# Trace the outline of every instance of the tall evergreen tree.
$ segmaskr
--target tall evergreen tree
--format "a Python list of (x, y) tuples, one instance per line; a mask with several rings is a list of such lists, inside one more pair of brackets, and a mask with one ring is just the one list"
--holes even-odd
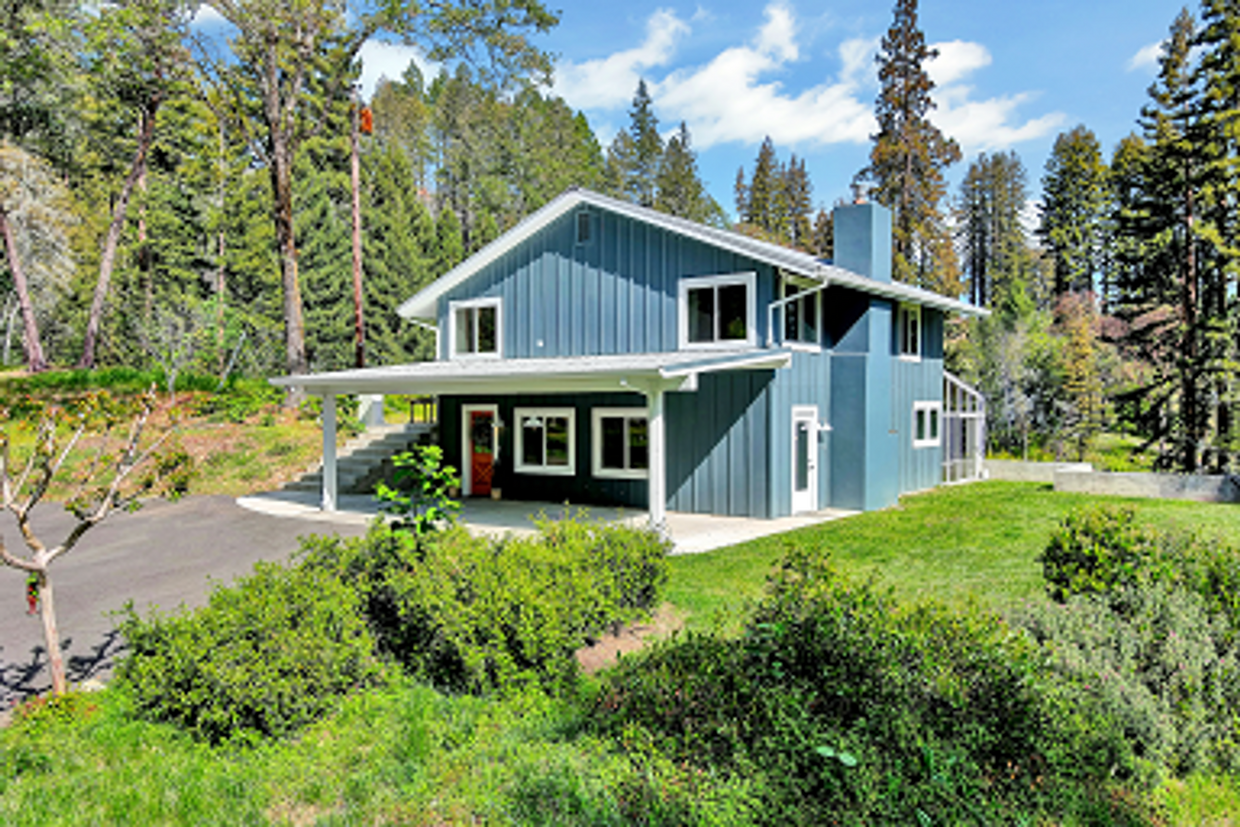
[(699, 176), (696, 155), (692, 149), (690, 134), (686, 124), (682, 121), (677, 133), (668, 140), (656, 179), (655, 209), (694, 221), (720, 226), (725, 224), (720, 207), (707, 192)]
[(934, 86), (923, 65), (939, 53), (926, 45), (924, 35), (918, 25), (917, 0), (896, 0), (893, 24), (884, 36), (878, 57), (880, 90), (875, 107), (880, 132), (874, 135), (869, 164), (857, 177), (873, 183), (875, 200), (893, 210), (893, 271), (896, 279), (955, 296), (960, 292), (959, 268), (941, 204), (946, 192), (944, 170), (961, 158), (958, 145), (930, 122), (927, 115), (934, 106), (930, 93)]
[(658, 121), (653, 111), (653, 103), (644, 80), (640, 80), (629, 112), (630, 118), (629, 134), (632, 141), (632, 152), (626, 189), (631, 200), (644, 207), (654, 207), (658, 172), (663, 153), (663, 143), (658, 131)]
[(1081, 125), (1058, 136), (1048, 159), (1044, 176), (1041, 223), (1038, 231), (1054, 263), (1055, 293), (1094, 291), (1102, 260), (1103, 221), (1108, 209), (1107, 170), (1097, 138), (1092, 131)]
[(983, 153), (971, 164), (962, 183), (956, 210), (956, 223), (971, 300), (976, 305), (989, 308), (1000, 302), (1012, 291), (1033, 291), (1035, 295), (1041, 292), (1021, 214), (1027, 198), (1025, 168), (1015, 152), (988, 154)]

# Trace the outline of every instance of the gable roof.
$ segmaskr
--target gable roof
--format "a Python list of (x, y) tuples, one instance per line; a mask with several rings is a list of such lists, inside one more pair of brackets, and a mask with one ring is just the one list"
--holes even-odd
[(398, 315), (409, 319), (436, 320), (439, 298), (562, 216), (584, 205), (592, 206), (777, 267), (789, 273), (895, 300), (967, 315), (990, 315), (986, 310), (927, 290), (900, 283), (879, 281), (824, 262), (808, 254), (726, 230), (711, 227), (578, 188), (572, 188), (562, 193), (399, 306)]

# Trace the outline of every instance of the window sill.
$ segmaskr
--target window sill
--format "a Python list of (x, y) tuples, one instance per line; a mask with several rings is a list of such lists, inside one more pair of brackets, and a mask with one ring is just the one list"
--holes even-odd
[(818, 344), (805, 342), (793, 341), (786, 341), (780, 344), (780, 347), (788, 349), (795, 352), (812, 353), (819, 353), (823, 352), (822, 346)]
[(597, 479), (638, 480), (648, 480), (648, 472), (644, 470), (640, 471), (629, 471), (615, 470), (593, 469), (592, 476)]
[(503, 358), (501, 353), (456, 353), (454, 352), (449, 354), (448, 361), (478, 361), (499, 360)]
[(901, 354), (897, 357), (900, 362), (915, 363), (919, 363), (923, 360), (921, 355), (905, 354)]
[(936, 448), (941, 446), (941, 442), (937, 440), (933, 441), (913, 441), (913, 449)]
[(757, 347), (756, 339), (747, 339), (743, 340), (732, 340), (709, 342), (684, 342), (680, 343), (680, 350), (696, 351), (697, 350), (708, 351), (735, 350), (745, 348), (753, 348)]
[(520, 474), (544, 476), (575, 476), (575, 467), (556, 467), (534, 466), (516, 465), (514, 468), (514, 473)]

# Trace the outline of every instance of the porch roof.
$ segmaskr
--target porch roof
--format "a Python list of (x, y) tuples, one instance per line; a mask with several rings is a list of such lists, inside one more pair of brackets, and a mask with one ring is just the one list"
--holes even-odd
[(618, 354), (569, 357), (518, 359), (483, 358), (445, 360), (273, 378), (269, 382), (280, 387), (299, 386), (311, 393), (320, 395), (350, 393), (385, 394), (443, 394), (541, 392), (633, 391), (642, 393), (656, 386), (668, 389), (690, 389), (697, 374), (728, 370), (785, 368), (791, 361), (790, 349), (751, 349), (720, 351), (683, 351), (637, 354)]

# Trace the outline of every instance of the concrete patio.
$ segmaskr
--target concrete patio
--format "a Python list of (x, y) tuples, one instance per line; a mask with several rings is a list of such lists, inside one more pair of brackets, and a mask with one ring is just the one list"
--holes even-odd
[[(821, 511), (774, 519), (761, 519), (667, 512), (666, 524), (674, 544), (673, 554), (701, 553), (747, 541), (849, 516), (860, 512), (836, 509), (825, 509)], [(469, 498), (462, 503), (461, 521), (471, 533), (493, 536), (530, 534), (535, 531), (534, 521), (542, 516), (557, 518), (569, 514), (584, 514), (591, 519), (643, 524), (649, 519), (646, 511), (596, 506), (587, 507), (553, 503)], [(320, 509), (321, 496), (316, 492), (284, 490), (237, 498), (236, 503), (243, 508), (263, 514), (329, 525), (363, 526), (379, 515), (376, 501), (369, 495), (340, 495), (334, 513)]]

